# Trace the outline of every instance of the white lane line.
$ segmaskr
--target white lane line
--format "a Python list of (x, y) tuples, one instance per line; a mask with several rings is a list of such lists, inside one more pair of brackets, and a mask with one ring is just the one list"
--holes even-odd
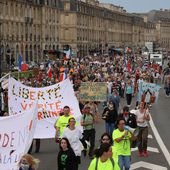
[(160, 147), (160, 148), (162, 151), (170, 167), (170, 154), (168, 150), (162, 140), (156, 128), (151, 115), (150, 116), (150, 125), (154, 134), (155, 137)]
[[(159, 153), (159, 150), (156, 148), (151, 147), (147, 147), (147, 150), (151, 152)], [(132, 148), (131, 151), (134, 152), (132, 151), (137, 151), (138, 150), (137, 146), (136, 148)]]
[(153, 136), (152, 135), (148, 135), (148, 138), (153, 139)]
[(140, 168), (146, 168), (152, 170), (167, 170), (167, 168), (159, 165), (153, 164), (146, 162), (141, 161), (139, 162), (133, 163), (131, 166), (131, 170), (134, 170)]

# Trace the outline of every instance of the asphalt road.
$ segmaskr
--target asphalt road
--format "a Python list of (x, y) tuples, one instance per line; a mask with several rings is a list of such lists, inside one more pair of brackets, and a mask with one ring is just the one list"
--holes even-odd
[[(167, 153), (165, 158), (165, 156), (161, 149), (165, 147), (155, 138), (155, 134), (160, 135), (166, 148), (170, 151), (170, 131), (169, 133), (170, 127), (170, 98), (165, 97), (163, 87), (160, 92), (158, 103), (154, 105), (151, 111), (152, 118), (157, 130), (158, 130), (158, 133), (153, 133), (153, 128), (154, 127), (150, 126), (149, 131), (149, 141), (148, 143), (149, 157), (145, 158), (138, 157), (138, 153), (137, 150), (133, 149), (132, 154), (132, 164), (131, 169), (142, 170), (154, 169), (155, 170), (170, 170), (170, 164), (168, 164), (168, 159), (170, 159), (170, 157), (166, 159), (167, 155)], [(56, 144), (55, 143), (53, 139), (49, 139), (47, 140), (41, 140), (41, 146), (40, 153), (32, 153), (35, 157), (40, 159), (40, 163), (39, 170), (57, 170), (57, 161), (58, 145)], [(96, 124), (96, 148), (98, 145), (100, 136), (104, 131), (104, 121), (102, 121), (98, 124)], [(87, 170), (89, 165), (90, 161), (88, 157), (83, 157), (83, 155), (81, 160), (82, 162), (80, 166), (79, 165), (79, 170)], [(123, 99), (121, 102), (121, 106), (123, 106), (125, 102)], [(135, 102), (135, 98), (134, 97), (132, 108), (133, 108)], [(102, 112), (102, 107), (100, 107), (100, 111)]]

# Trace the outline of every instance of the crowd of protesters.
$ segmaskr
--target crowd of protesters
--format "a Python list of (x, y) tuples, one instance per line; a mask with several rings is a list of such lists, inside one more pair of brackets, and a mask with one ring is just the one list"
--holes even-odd
[[(147, 157), (148, 155), (147, 149), (148, 133), (148, 123), (150, 119), (149, 112), (149, 107), (150, 101), (144, 100), (143, 102), (139, 89), (140, 85), (142, 81), (159, 84), (163, 83), (166, 96), (170, 98), (170, 69), (164, 70), (158, 64), (148, 62), (142, 55), (128, 54), (124, 55), (118, 54), (110, 56), (105, 56), (100, 55), (88, 56), (83, 58), (59, 59), (55, 61), (48, 61), (44, 66), (40, 66), (37, 73), (35, 75), (31, 74), (27, 78), (19, 77), (19, 80), (24, 84), (33, 87), (40, 87), (49, 86), (64, 80), (67, 76), (71, 80), (75, 93), (79, 99), (79, 89), (82, 82), (90, 81), (95, 82), (107, 82), (108, 95), (107, 100), (103, 104), (103, 112), (101, 116), (98, 109), (98, 102), (91, 101), (87, 102), (79, 101), (79, 104), (82, 115), (80, 124), (83, 128), (83, 134), (76, 126), (76, 121), (73, 116), (69, 116), (70, 110), (69, 106), (65, 106), (62, 114), (54, 126), (56, 130), (55, 141), (59, 142), (60, 150), (58, 154), (58, 170), (77, 170), (78, 166), (81, 162), (81, 153), (85, 156), (88, 154), (90, 159), (93, 159), (89, 167), (89, 170), (101, 170), (105, 169), (110, 170), (112, 169), (117, 170), (125, 168), (125, 170), (130, 170), (132, 140), (137, 142), (135, 146), (138, 146), (139, 156)], [(105, 132), (101, 137), (100, 145), (95, 151), (95, 140), (96, 134), (95, 123), (100, 123), (100, 117), (106, 122), (105, 123)], [(2, 106), (4, 112), (7, 113), (8, 101), (7, 90), (1, 92)], [(136, 129), (138, 128), (138, 132), (136, 136), (128, 130), (126, 126)], [(120, 106), (122, 98), (126, 98), (126, 105), (122, 111)], [(130, 109), (132, 109), (132, 100), (136, 101), (136, 107), (134, 112), (130, 114)], [(36, 148), (36, 152), (39, 152), (40, 146), (40, 140), (37, 139), (38, 144)], [(88, 145), (90, 145), (89, 151), (88, 149)]]

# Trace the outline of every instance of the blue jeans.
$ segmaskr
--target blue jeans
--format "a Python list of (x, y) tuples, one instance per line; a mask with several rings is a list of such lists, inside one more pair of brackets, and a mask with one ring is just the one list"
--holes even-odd
[(106, 131), (111, 137), (114, 129), (114, 123), (107, 123), (106, 121), (105, 125)]
[(123, 167), (125, 167), (125, 170), (129, 170), (130, 169), (131, 157), (132, 156), (127, 156), (119, 155), (118, 159), (118, 163), (121, 170), (123, 170)]

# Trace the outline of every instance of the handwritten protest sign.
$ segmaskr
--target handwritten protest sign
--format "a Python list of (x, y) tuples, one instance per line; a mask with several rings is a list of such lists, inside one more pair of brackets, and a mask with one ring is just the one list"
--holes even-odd
[(5, 117), (0, 117), (0, 170), (18, 170), (17, 166), (19, 161), (23, 154), (26, 154), (28, 151), (32, 142), (36, 124), (37, 122), (36, 114), (37, 110), (37, 103), (34, 103), (32, 108), (31, 109), (26, 111), (21, 114)]
[(80, 100), (85, 101), (106, 101), (107, 97), (107, 83), (99, 82), (82, 82), (81, 84), (79, 98), (80, 96)]
[(71, 113), (79, 123), (81, 115), (79, 108), (78, 102), (76, 97), (75, 96), (73, 88), (71, 83), (69, 79), (67, 79), (57, 84), (51, 86), (40, 88), (35, 88), (29, 87), (24, 85), (12, 78), (10, 78), (9, 83), (9, 88), (8, 92), (9, 98), (9, 113), (13, 115), (17, 113), (21, 113), (26, 110), (28, 110), (33, 107), (32, 106), (35, 100), (38, 100), (38, 111), (37, 116), (38, 120), (34, 138), (53, 138), (55, 135), (55, 131), (54, 124), (58, 118), (64, 106), (69, 106), (71, 110)]
[(151, 104), (156, 103), (158, 99), (160, 87), (159, 85), (152, 83), (142, 82), (141, 84), (141, 88), (139, 90), (140, 95), (141, 93), (140, 97), (141, 95), (141, 101)]

